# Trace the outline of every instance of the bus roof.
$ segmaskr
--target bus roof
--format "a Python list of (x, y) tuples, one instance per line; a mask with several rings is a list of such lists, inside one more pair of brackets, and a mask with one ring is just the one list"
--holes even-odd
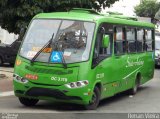
[(96, 11), (89, 9), (84, 9), (77, 8), (73, 9), (67, 12), (61, 12), (45, 13), (41, 13), (35, 16), (34, 18), (44, 18), (63, 19), (76, 20), (89, 21), (102, 23), (100, 22), (106, 22), (116, 24), (120, 24), (136, 26), (147, 27), (154, 28), (154, 24), (146, 22), (137, 21), (132, 17), (128, 17), (121, 15), (117, 16), (119, 15), (110, 15), (97, 13)]

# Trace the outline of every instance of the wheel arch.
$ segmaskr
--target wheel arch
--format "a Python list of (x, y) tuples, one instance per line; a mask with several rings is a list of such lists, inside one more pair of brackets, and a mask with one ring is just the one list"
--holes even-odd
[(135, 81), (138, 81), (139, 86), (141, 84), (142, 76), (141, 72), (139, 72), (141, 71), (137, 72), (135, 77)]
[(92, 90), (95, 90), (93, 89), (97, 86), (99, 89), (101, 93), (102, 91), (102, 84), (100, 80), (99, 80), (97, 81), (96, 81)]

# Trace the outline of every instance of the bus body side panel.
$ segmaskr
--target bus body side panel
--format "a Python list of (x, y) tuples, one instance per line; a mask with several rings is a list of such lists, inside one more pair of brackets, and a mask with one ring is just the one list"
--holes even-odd
[(155, 52), (147, 52), (145, 53), (144, 54), (144, 66), (142, 70), (141, 69), (142, 73), (142, 77), (141, 84), (143, 84), (148, 81), (152, 79), (154, 74), (154, 58), (153, 53)]
[(95, 68), (95, 74), (96, 80), (99, 79), (101, 80), (102, 87), (101, 90), (101, 99), (112, 96), (114, 95), (116, 90), (116, 86), (118, 86), (117, 75), (121, 74), (118, 72), (117, 72), (118, 74), (116, 75), (114, 62), (113, 57), (108, 57), (110, 58), (107, 58), (100, 62)]

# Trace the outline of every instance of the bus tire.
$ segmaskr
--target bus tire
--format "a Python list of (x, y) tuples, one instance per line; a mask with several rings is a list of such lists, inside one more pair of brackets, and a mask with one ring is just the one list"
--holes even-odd
[(36, 99), (30, 99), (22, 97), (19, 97), (19, 99), (20, 103), (26, 106), (35, 106), (38, 102), (40, 100)]
[(129, 90), (129, 94), (131, 95), (135, 95), (136, 94), (138, 90), (139, 84), (140, 79), (137, 77), (135, 81), (135, 84), (133, 88)]
[(0, 66), (4, 65), (3, 64), (3, 60), (1, 56), (0, 58)]
[(14, 63), (9, 63), (11, 64), (9, 65), (14, 67)]
[(97, 109), (98, 104), (99, 106), (100, 98), (100, 89), (96, 86), (94, 89), (93, 96), (92, 94), (92, 99), (89, 104), (84, 107), (88, 110), (93, 110)]

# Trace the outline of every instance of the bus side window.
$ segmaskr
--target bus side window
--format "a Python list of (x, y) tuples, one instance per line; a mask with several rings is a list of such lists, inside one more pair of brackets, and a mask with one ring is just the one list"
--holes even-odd
[(93, 63), (96, 64), (96, 62), (99, 62), (106, 58), (112, 54), (112, 47), (111, 49), (112, 41), (110, 37), (110, 45), (106, 48), (102, 47), (102, 41), (103, 37), (106, 33), (104, 32), (106, 31), (104, 27), (101, 27), (98, 32), (97, 35), (96, 41), (95, 44), (94, 53), (93, 60), (94, 58)]
[(125, 44), (125, 40), (124, 29), (121, 27), (116, 27), (114, 30), (114, 50), (115, 54), (119, 55), (125, 53), (125, 46), (126, 48)]
[(144, 30), (142, 29), (137, 29), (137, 52), (143, 52), (144, 46)]
[(153, 39), (152, 30), (147, 29), (146, 31), (145, 29), (145, 47), (146, 51), (153, 51), (154, 47), (153, 49)]
[(126, 34), (128, 46), (128, 52), (131, 53), (135, 53), (136, 51), (136, 38), (134, 37), (136, 37), (135, 33), (135, 29), (133, 28), (127, 28), (126, 30)]
[(104, 30), (104, 31), (105, 32), (101, 33), (100, 37), (101, 36), (99, 40), (98, 38), (99, 42), (99, 56), (100, 60), (102, 60), (107, 57), (111, 55), (112, 51), (111, 47), (112, 41), (110, 37), (110, 42), (110, 43), (108, 47), (106, 48), (105, 49), (102, 45), (103, 36), (105, 35), (109, 35), (111, 37), (112, 36), (106, 33), (106, 28), (102, 27)]

